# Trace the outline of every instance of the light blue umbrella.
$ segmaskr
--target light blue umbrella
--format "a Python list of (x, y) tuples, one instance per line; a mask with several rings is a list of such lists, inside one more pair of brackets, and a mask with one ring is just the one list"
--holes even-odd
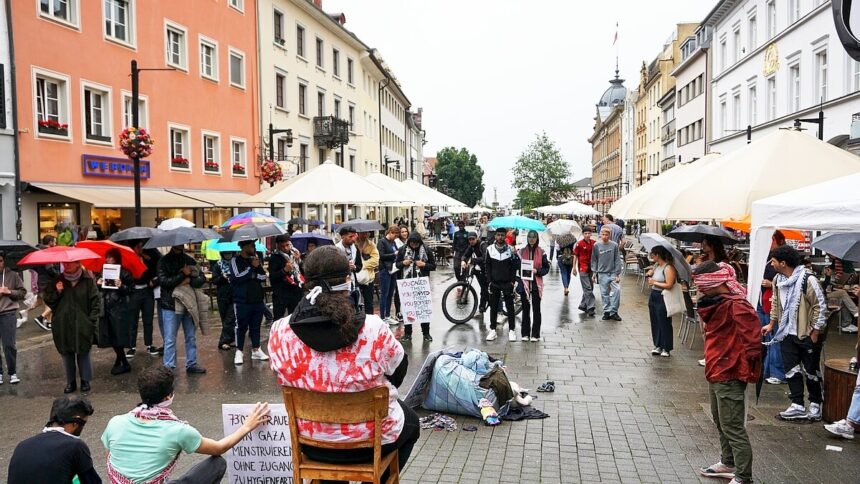
[(529, 230), (542, 231), (546, 230), (544, 224), (537, 220), (522, 216), (504, 216), (495, 218), (487, 225), (491, 228), (500, 228), (498, 227), (524, 230)]
[[(218, 242), (213, 244), (209, 249), (219, 252), (238, 252), (241, 250), (237, 242), (228, 242)], [(258, 241), (255, 244), (256, 251), (264, 253), (268, 251), (265, 245)]]

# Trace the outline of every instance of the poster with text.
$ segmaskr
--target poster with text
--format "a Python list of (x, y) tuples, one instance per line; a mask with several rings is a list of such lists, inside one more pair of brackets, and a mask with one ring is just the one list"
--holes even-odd
[(405, 324), (426, 323), (430, 323), (432, 318), (432, 301), (430, 285), (430, 281), (428, 277), (418, 277), (399, 280), (396, 282), (401, 303), (401, 312), (403, 316)]
[[(258, 427), (247, 435), (235, 446), (224, 454), (227, 464), (228, 484), (293, 484), (293, 468), (291, 441), (287, 413), (283, 404), (270, 404), (270, 423)], [(239, 428), (253, 409), (255, 404), (222, 404), (223, 427), (225, 435), (229, 435)]]

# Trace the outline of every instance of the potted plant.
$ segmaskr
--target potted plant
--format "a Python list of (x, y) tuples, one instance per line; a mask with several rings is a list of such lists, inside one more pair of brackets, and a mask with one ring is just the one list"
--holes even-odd
[(283, 179), (283, 172), (280, 164), (272, 160), (265, 160), (261, 165), (261, 177), (263, 181), (271, 185)]
[(234, 174), (238, 174), (240, 175), (245, 174), (245, 170), (246, 170), (244, 166), (238, 163), (234, 163), (232, 167), (232, 170)]
[(204, 163), (204, 167), (206, 171), (214, 172), (218, 172), (219, 170), (219, 163), (218, 163), (214, 161), (207, 161)]
[(58, 121), (50, 119), (46, 120), (38, 120), (38, 129), (40, 133), (63, 136), (68, 136), (68, 124), (59, 123)]
[(151, 153), (154, 142), (147, 130), (143, 128), (138, 128), (130, 127), (125, 129), (120, 133), (119, 142), (121, 151), (128, 157), (142, 159), (148, 157)]
[(189, 160), (181, 156), (176, 156), (171, 159), (171, 166), (175, 168), (180, 168), (187, 169), (189, 166)]

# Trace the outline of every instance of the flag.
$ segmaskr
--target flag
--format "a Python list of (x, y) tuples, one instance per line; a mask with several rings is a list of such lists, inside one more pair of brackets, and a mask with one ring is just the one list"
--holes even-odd
[(614, 46), (617, 42), (619, 34), (618, 31), (618, 29), (619, 25), (617, 21), (616, 26), (616, 30), (613, 41), (612, 45)]

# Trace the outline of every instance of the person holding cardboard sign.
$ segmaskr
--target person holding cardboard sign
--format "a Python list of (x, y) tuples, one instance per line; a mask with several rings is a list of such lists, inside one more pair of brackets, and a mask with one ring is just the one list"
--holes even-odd
[(541, 317), (541, 309), (540, 305), (543, 291), (543, 278), (549, 271), (550, 265), (546, 254), (539, 245), (537, 232), (531, 229), (527, 236), (527, 245), (518, 252), (521, 262), (521, 272), (522, 286), (517, 288), (523, 295), (522, 299), (523, 315), (522, 313), (521, 341), (527, 341), (536, 342), (540, 340)]
[(112, 266), (119, 269), (110, 275), (106, 269), (97, 281), (97, 285), (104, 288), (101, 292), (103, 310), (99, 322), (98, 346), (102, 348), (113, 348), (116, 355), (115, 361), (111, 371), (111, 375), (119, 375), (132, 371), (125, 352), (125, 348), (133, 348), (136, 342), (132, 340), (132, 325), (130, 309), (130, 299), (134, 286), (134, 278), (128, 270), (121, 268), (121, 253), (115, 249), (111, 249), (106, 253), (104, 267)]

